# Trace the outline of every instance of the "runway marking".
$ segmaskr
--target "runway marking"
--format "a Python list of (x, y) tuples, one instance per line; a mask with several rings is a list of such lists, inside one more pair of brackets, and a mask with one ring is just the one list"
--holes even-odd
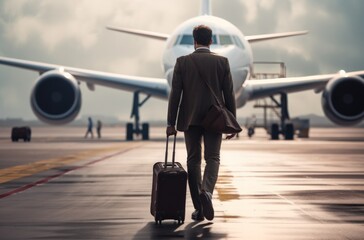
[(45, 160), (42, 160), (28, 164), (16, 166), (0, 170), (0, 184), (24, 177), (33, 175), (37, 173), (51, 169), (69, 164), (89, 158), (96, 156), (96, 154), (104, 154), (104, 153), (118, 150), (124, 146), (117, 145), (119, 146), (115, 146), (101, 149), (97, 149), (86, 151), (80, 152), (76, 154), (71, 155), (59, 158), (53, 158)]
[[(79, 166), (74, 166), (68, 169), (56, 174), (52, 175), (31, 183), (25, 185), (11, 191), (0, 194), (0, 199), (11, 196), (12, 195), (26, 190), (35, 186), (43, 184), (48, 182), (53, 179), (61, 176), (69, 172), (83, 168), (88, 166), (108, 159), (136, 148), (141, 144), (133, 144), (132, 146), (112, 154), (105, 156)], [(57, 166), (66, 165), (66, 164), (81, 160), (84, 160), (86, 155), (90, 156), (91, 154), (81, 153), (82, 157), (67, 157), (65, 160), (55, 159), (41, 161), (34, 163), (35, 165), (39, 165), (39, 162), (45, 163), (48, 161), (50, 161), (48, 168), (44, 166), (40, 165), (40, 171), (33, 171), (30, 169), (25, 176), (31, 175), (37, 173), (41, 171), (48, 170)], [(28, 169), (23, 167), (29, 167), (33, 166), (33, 164), (24, 165), (11, 168), (17, 170)], [(52, 164), (52, 162), (57, 160), (65, 164)], [(108, 150), (102, 149), (104, 150), (100, 152), (108, 151), (109, 151), (115, 148), (108, 148)], [(21, 174), (16, 177), (11, 179), (12, 180), (18, 178)], [(96, 151), (92, 151), (93, 153)], [(8, 169), (3, 169), (6, 170)]]
[(220, 201), (225, 202), (223, 201), (237, 200), (240, 198), (240, 194), (239, 194), (237, 189), (234, 186), (232, 182), (233, 178), (234, 178), (231, 172), (227, 169), (226, 169), (224, 165), (220, 165), (220, 172), (215, 188), (217, 192), (218, 197)]
[(294, 202), (285, 197), (278, 193), (273, 191), (269, 191), (273, 194), (277, 196), (283, 200), (290, 204), (294, 207), (298, 209), (299, 211), (305, 215), (306, 215), (312, 219), (313, 219), (321, 223), (325, 223), (322, 220), (312, 215), (308, 212), (302, 208)]

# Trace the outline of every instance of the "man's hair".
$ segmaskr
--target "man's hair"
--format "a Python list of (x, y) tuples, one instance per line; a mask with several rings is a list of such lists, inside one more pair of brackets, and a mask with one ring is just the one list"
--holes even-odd
[(207, 46), (209, 45), (212, 38), (212, 29), (205, 25), (198, 25), (200, 26), (196, 26), (193, 31), (193, 37), (197, 44)]

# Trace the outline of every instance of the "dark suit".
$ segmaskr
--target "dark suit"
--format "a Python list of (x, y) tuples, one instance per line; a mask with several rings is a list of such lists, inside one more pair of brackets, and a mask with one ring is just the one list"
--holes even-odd
[[(197, 50), (192, 54), (178, 58), (175, 66), (168, 108), (168, 125), (175, 126), (178, 113), (177, 130), (184, 131), (187, 154), (188, 179), (191, 195), (195, 209), (201, 210), (201, 206), (199, 194), (202, 189), (212, 194), (217, 180), (220, 161), (220, 150), (222, 135), (218, 133), (210, 132), (206, 131), (202, 128), (201, 123), (209, 108), (216, 101), (203, 79), (200, 78), (200, 74), (208, 81), (214, 92), (221, 102), (225, 102), (226, 107), (236, 116), (236, 107), (232, 81), (229, 64), (227, 58), (212, 53), (207, 49), (202, 48)], [(203, 179), (201, 179), (201, 145), (202, 137), (204, 140), (204, 155), (206, 163)]]
[[(182, 131), (188, 130), (189, 126), (201, 125), (202, 120), (209, 108), (215, 101), (207, 86), (200, 77), (195, 66), (189, 56), (184, 56), (177, 59), (173, 76), (171, 93), (169, 98), (168, 115), (168, 124), (174, 126), (176, 122), (177, 111), (179, 112), (177, 126), (177, 130)], [(201, 74), (208, 82), (221, 102), (225, 102), (226, 108), (236, 115), (236, 109), (235, 98), (233, 90), (233, 83), (231, 77), (229, 64), (227, 58), (214, 54), (206, 49), (200, 49), (191, 54)], [(178, 108), (181, 96), (182, 98), (179, 111)]]

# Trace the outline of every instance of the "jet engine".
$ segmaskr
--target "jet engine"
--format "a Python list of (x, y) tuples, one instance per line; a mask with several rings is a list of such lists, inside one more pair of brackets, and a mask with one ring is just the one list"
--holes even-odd
[(76, 117), (80, 110), (81, 106), (81, 92), (77, 80), (70, 74), (61, 70), (52, 70), (41, 75), (38, 79), (32, 91), (31, 98), (31, 106), (34, 113), (38, 118), (44, 122), (51, 124), (64, 124), (72, 121)]
[(356, 76), (345, 77), (339, 76), (341, 77), (334, 78), (329, 81), (324, 90), (322, 96), (322, 105), (325, 115), (333, 122), (339, 125), (348, 126), (354, 125), (361, 122), (364, 118), (364, 81), (362, 77)]

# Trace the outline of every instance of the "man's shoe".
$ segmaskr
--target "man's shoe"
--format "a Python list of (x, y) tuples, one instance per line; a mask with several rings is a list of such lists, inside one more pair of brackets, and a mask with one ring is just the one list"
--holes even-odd
[(192, 214), (192, 219), (196, 221), (203, 221), (204, 219), (204, 217), (202, 211), (198, 210), (195, 210)]
[(204, 191), (202, 191), (200, 195), (200, 198), (203, 209), (203, 214), (206, 219), (212, 221), (214, 217), (214, 211), (212, 203), (212, 197), (211, 193)]

